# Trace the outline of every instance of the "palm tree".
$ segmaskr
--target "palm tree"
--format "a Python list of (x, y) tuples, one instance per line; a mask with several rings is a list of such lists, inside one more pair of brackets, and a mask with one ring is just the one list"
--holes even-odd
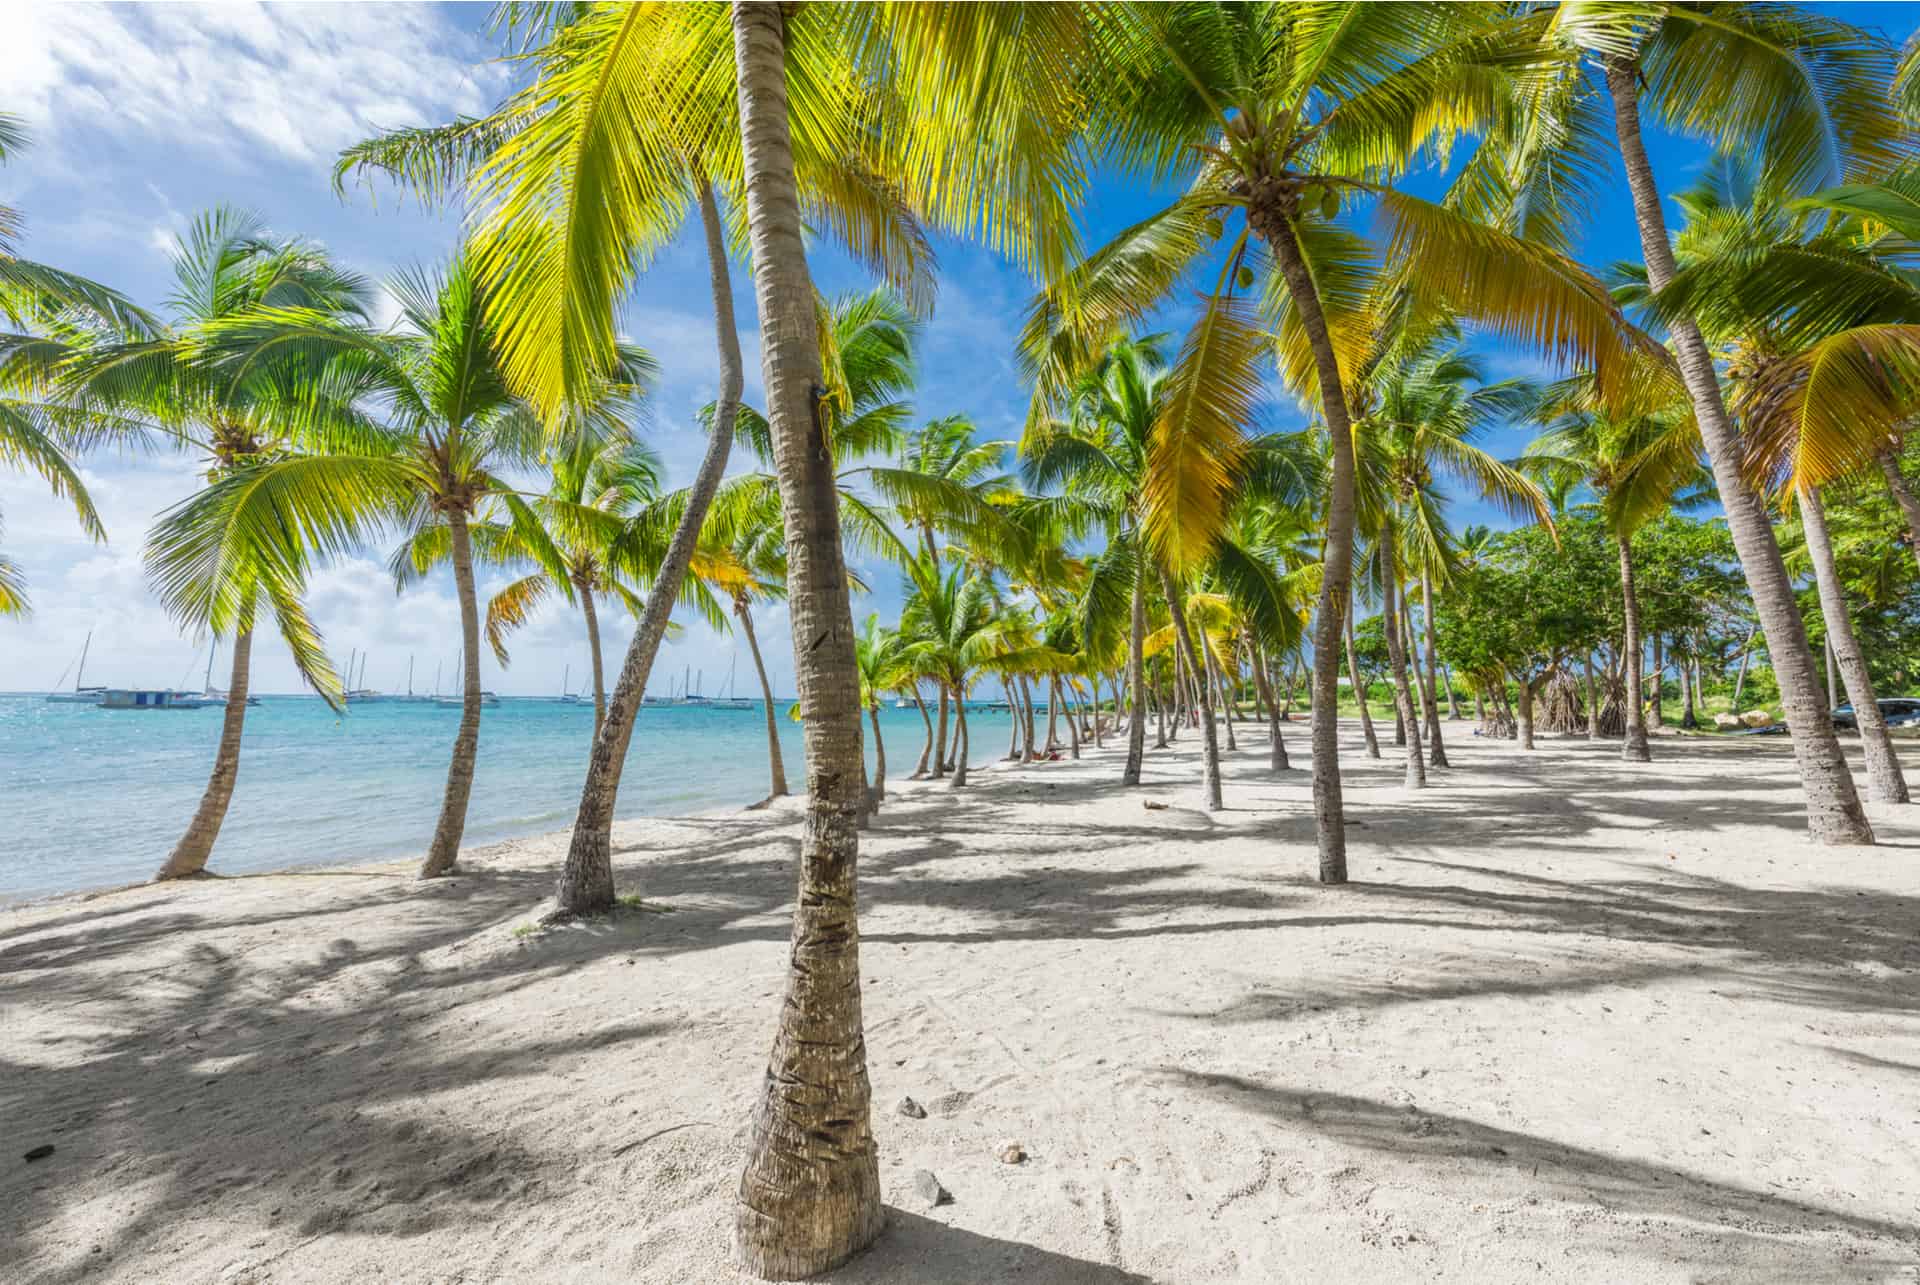
[(915, 680), (905, 637), (900, 631), (879, 626), (878, 613), (870, 613), (856, 642), (856, 651), (861, 677), (863, 706), (867, 712), (874, 741), (875, 767), (871, 790), (872, 804), (876, 808), (885, 800), (886, 758), (880, 714), (883, 694)]
[[(315, 416), (308, 407), (318, 391), (294, 363), (272, 360), (243, 364), (209, 361), (207, 347), (218, 327), (269, 309), (296, 309), (341, 325), (364, 320), (370, 290), (363, 279), (336, 266), (322, 248), (302, 240), (275, 238), (256, 215), (222, 206), (200, 215), (170, 255), (174, 282), (167, 324), (147, 333), (95, 340), (70, 351), (56, 377), (57, 395), (82, 413), (105, 412), (150, 426), (149, 431), (203, 457), (210, 486), (264, 463), (325, 450), (332, 439), (357, 432), (360, 422), (351, 408)], [(164, 880), (201, 874), (210, 858), (237, 782), (249, 687), (253, 626), (263, 593), (294, 653), (304, 676), (330, 701), (337, 687), (300, 600), (304, 578), (237, 557), (227, 564), (195, 562), (206, 554), (200, 542), (223, 510), (186, 504), (170, 511), (149, 541), (148, 571), (172, 613), (184, 623), (232, 638), (232, 656), (223, 724), (207, 786), (189, 824), (155, 877)], [(245, 546), (258, 561), (280, 557), (297, 532)], [(214, 607), (208, 594), (235, 594), (234, 599)], [(227, 574), (235, 578), (233, 590), (217, 582)], [(304, 569), (305, 553), (293, 558)]]
[[(470, 537), (476, 560), (496, 567), (535, 568), (497, 591), (487, 604), (484, 633), (497, 661), (504, 668), (511, 662), (505, 640), (553, 596), (572, 596), (578, 602), (588, 638), (593, 685), (596, 735), (607, 716), (598, 598), (617, 596), (637, 618), (644, 604), (632, 587), (631, 555), (636, 526), (656, 518), (661, 468), (657, 455), (621, 432), (608, 441), (582, 435), (549, 452), (547, 487), (521, 510), (507, 512), (502, 520), (470, 522)], [(397, 588), (405, 588), (451, 557), (450, 529), (445, 523), (419, 527), (389, 560)], [(542, 563), (547, 550), (557, 551), (566, 574), (558, 577)], [(647, 375), (651, 362), (636, 352), (628, 356), (636, 375)], [(528, 521), (537, 522), (537, 531), (523, 529)]]
[[(1616, 139), (1631, 191), (1649, 285), (1656, 295), (1674, 281), (1677, 265), (1656, 180), (1641, 132), (1642, 101), (1675, 128), (1761, 153), (1791, 187), (1885, 170), (1901, 156), (1901, 125), (1885, 91), (1893, 67), (1890, 48), (1835, 19), (1774, 5), (1730, 3), (1705, 6), (1662, 4), (1616, 11), (1600, 6), (1564, 5), (1556, 15), (1557, 32), (1565, 41), (1595, 55), (1611, 97)], [(1743, 472), (1741, 441), (1731, 421), (1707, 341), (1691, 315), (1676, 309), (1665, 320), (1777, 677), (1807, 800), (1809, 831), (1818, 842), (1872, 844), (1873, 834), (1836, 739), (1782, 556), (1759, 495)]]
[(723, 495), (710, 516), (704, 545), (692, 564), (693, 580), (725, 596), (748, 644), (762, 694), (771, 776), (768, 800), (784, 797), (788, 791), (772, 691), (752, 620), (752, 608), (756, 601), (772, 601), (784, 596), (788, 569), (777, 497), (762, 487), (748, 490), (737, 485), (738, 499)]
[[(1355, 492), (1353, 425), (1345, 388), (1379, 325), (1369, 306), (1381, 253), (1336, 222), (1342, 206), (1370, 196), (1393, 236), (1384, 254), (1424, 299), (1436, 299), (1511, 336), (1601, 364), (1624, 387), (1632, 334), (1601, 288), (1550, 242), (1580, 168), (1535, 174), (1533, 132), (1554, 120), (1557, 102), (1535, 92), (1531, 61), (1545, 18), (1494, 6), (1266, 6), (1246, 11), (1196, 3), (1134, 8), (1105, 47), (1115, 66), (1100, 78), (1095, 127), (1122, 165), (1160, 180), (1185, 179), (1185, 194), (1052, 282), (1023, 335), (1042, 406), (1057, 401), (1107, 337), (1153, 310), (1210, 257), (1220, 265), (1174, 371), (1153, 474), (1159, 516), (1146, 534), (1179, 567), (1202, 560), (1230, 491), (1245, 422), (1261, 386), (1256, 366), (1272, 349), (1263, 336), (1277, 322), (1282, 369), (1297, 390), (1318, 397), (1334, 450), (1326, 510), (1327, 548), (1314, 636), (1314, 797), (1322, 880), (1345, 881), (1345, 839), (1337, 756), (1337, 677), (1353, 547)], [(1452, 207), (1421, 201), (1390, 186), (1441, 144), (1467, 133), (1486, 140), (1460, 171)], [(1269, 259), (1275, 269), (1258, 304), (1237, 293)], [(1499, 217), (1523, 236), (1472, 221)], [(1245, 225), (1230, 232), (1224, 216), (1244, 211)]]
[[(281, 360), (304, 363), (331, 406), (368, 408), (387, 417), (388, 429), (367, 428), (333, 453), (338, 465), (361, 470), (351, 485), (337, 473), (340, 507), (400, 513), (405, 543), (414, 543), (426, 530), (443, 527), (462, 621), (463, 706), (435, 832), (420, 873), (423, 878), (449, 874), (457, 859), (477, 753), (480, 719), (479, 612), (474, 584), (472, 526), (502, 510), (518, 519), (515, 528), (559, 586), (571, 594), (566, 562), (525, 503), (495, 470), (533, 467), (551, 435), (530, 406), (510, 392), (496, 357), (489, 301), (470, 254), (462, 251), (441, 271), (412, 270), (386, 285), (401, 307), (398, 329), (378, 333), (306, 307), (265, 308), (206, 326), (205, 331), (239, 369)], [(263, 465), (262, 475), (276, 478), (288, 465)], [(583, 431), (579, 417), (561, 421), (568, 431)]]

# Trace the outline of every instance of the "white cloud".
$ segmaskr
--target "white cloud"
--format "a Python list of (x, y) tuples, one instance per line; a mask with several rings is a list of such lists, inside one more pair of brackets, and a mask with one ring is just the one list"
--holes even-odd
[(0, 49), (0, 82), (8, 86), (9, 105), (53, 133), (85, 126), (125, 138), (153, 137), (239, 154), (264, 149), (305, 164), (329, 159), (339, 148), (380, 128), (427, 123), (490, 106), (505, 78), (498, 67), (480, 64), (486, 52), (472, 37), (453, 26), (439, 8), (423, 5), (302, 4), (61, 5), (22, 5), (9, 11), (10, 37)]

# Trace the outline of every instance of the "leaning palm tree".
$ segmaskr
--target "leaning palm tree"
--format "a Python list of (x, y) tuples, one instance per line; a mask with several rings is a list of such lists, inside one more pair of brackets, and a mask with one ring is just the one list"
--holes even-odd
[[(296, 309), (341, 325), (364, 321), (370, 292), (365, 280), (335, 264), (322, 248), (307, 241), (275, 237), (255, 214), (220, 206), (199, 216), (170, 255), (174, 283), (165, 324), (149, 333), (76, 345), (61, 365), (55, 383), (58, 394), (77, 414), (113, 414), (146, 426), (149, 435), (201, 456), (210, 486), (262, 463), (323, 451), (342, 434), (350, 438), (363, 425), (354, 407), (312, 410), (320, 394), (309, 372), (284, 359), (233, 364), (212, 359), (213, 331), (263, 310)], [(183, 567), (180, 558), (199, 554), (196, 538), (209, 518), (198, 509), (174, 509), (150, 544), (149, 569), (176, 618), (232, 640), (232, 654), (222, 731), (206, 789), (184, 833), (155, 876), (163, 880), (199, 875), (210, 859), (238, 780), (256, 607), (273, 609), (284, 637), (304, 640), (296, 658), (309, 681), (325, 696), (332, 676), (314, 650), (315, 635), (299, 601), (303, 582), (234, 560), (231, 571), (244, 587), (234, 605), (216, 611), (206, 605), (206, 577), (221, 574), (219, 566)], [(252, 546), (256, 557), (278, 556), (279, 542)]]
[[(1627, 383), (1632, 332), (1601, 288), (1559, 250), (1551, 235), (1586, 183), (1579, 165), (1539, 173), (1529, 162), (1568, 100), (1538, 92), (1535, 51), (1546, 18), (1504, 6), (1272, 5), (1243, 10), (1197, 3), (1131, 7), (1102, 48), (1112, 63), (1095, 88), (1095, 127), (1124, 168), (1185, 186), (1172, 205), (1130, 228), (1049, 285), (1023, 335), (1041, 407), (1058, 402), (1109, 336), (1159, 307), (1168, 294), (1200, 273), (1207, 291), (1176, 366), (1152, 476), (1160, 516), (1146, 534), (1180, 570), (1204, 560), (1242, 450), (1242, 430), (1263, 382), (1257, 366), (1275, 349), (1265, 338), (1277, 327), (1282, 371), (1299, 392), (1318, 401), (1333, 447), (1326, 512), (1327, 546), (1313, 645), (1313, 781), (1321, 879), (1345, 881), (1345, 835), (1337, 757), (1338, 666), (1354, 539), (1353, 421), (1345, 388), (1378, 329), (1373, 282), (1384, 258), (1428, 306), (1449, 306), (1508, 337), (1602, 364), (1616, 387)], [(1392, 184), (1463, 133), (1485, 139), (1460, 170), (1450, 205), (1420, 201)], [(1370, 199), (1391, 236), (1378, 248), (1337, 222), (1341, 210)]]
[[(400, 508), (403, 543), (414, 544), (425, 531), (443, 527), (461, 618), (463, 666), (461, 716), (433, 838), (419, 874), (424, 878), (449, 874), (457, 859), (476, 760), (481, 717), (480, 616), (475, 587), (472, 531), (475, 521), (511, 514), (530, 551), (562, 587), (570, 585), (566, 560), (500, 470), (533, 467), (551, 439), (546, 423), (508, 388), (496, 356), (489, 298), (469, 253), (462, 251), (441, 271), (412, 270), (386, 285), (401, 307), (398, 327), (386, 333), (350, 324), (310, 308), (265, 308), (205, 327), (206, 334), (242, 370), (261, 363), (294, 362), (310, 370), (328, 406), (359, 407), (385, 418), (386, 429), (369, 428), (338, 445), (337, 458), (361, 462), (367, 471), (363, 492), (340, 501)], [(582, 431), (580, 419), (561, 420), (569, 431)], [(270, 463), (262, 472), (272, 478), (283, 465)]]
[[(1836, 20), (1783, 5), (1748, 3), (1615, 6), (1575, 3), (1559, 6), (1553, 34), (1567, 47), (1590, 53), (1603, 75), (1612, 102), (1614, 130), (1631, 191), (1649, 285), (1656, 295), (1674, 281), (1678, 268), (1657, 182), (1642, 135), (1641, 112), (1650, 108), (1666, 125), (1762, 156), (1791, 189), (1856, 178), (1892, 167), (1907, 151), (1902, 123), (1887, 93), (1894, 52), (1878, 38)], [(1809, 831), (1817, 841), (1836, 844), (1872, 844), (1873, 834), (1836, 739), (1787, 572), (1761, 498), (1743, 470), (1742, 450), (1703, 331), (1688, 312), (1674, 309), (1665, 319), (1734, 542), (1751, 591), (1779, 686), (1807, 801)]]
[[(587, 436), (563, 443), (548, 454), (548, 485), (521, 509), (468, 524), (475, 560), (486, 565), (526, 571), (494, 594), (486, 606), (484, 630), (494, 656), (503, 669), (511, 662), (506, 640), (553, 596), (572, 596), (580, 610), (589, 646), (596, 734), (607, 716), (599, 606), (601, 598), (615, 597), (637, 616), (644, 607), (634, 581), (652, 579), (629, 566), (639, 525), (658, 519), (661, 464), (655, 452), (620, 432), (606, 441)], [(398, 588), (405, 589), (451, 558), (450, 527), (440, 523), (418, 527), (388, 562)], [(558, 551), (566, 573), (559, 578), (543, 564), (546, 550)], [(647, 376), (650, 364), (637, 351), (629, 356), (634, 376)], [(529, 521), (539, 523), (537, 532), (524, 529)]]

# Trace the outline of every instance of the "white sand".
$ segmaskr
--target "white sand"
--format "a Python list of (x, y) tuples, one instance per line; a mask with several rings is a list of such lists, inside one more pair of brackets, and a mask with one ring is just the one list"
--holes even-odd
[[(1806, 844), (1784, 744), (1659, 740), (1652, 767), (1621, 765), (1614, 747), (1550, 741), (1532, 756), (1448, 725), (1456, 767), (1419, 797), (1402, 791), (1398, 765), (1347, 757), (1353, 885), (1316, 885), (1306, 772), (1269, 777), (1262, 733), (1244, 730), (1222, 815), (1199, 810), (1194, 740), (1148, 760), (1149, 789), (1120, 791), (1116, 750), (1071, 763), (979, 771), (969, 791), (907, 785), (862, 846), (866, 1019), (889, 1230), (833, 1280), (862, 1282), (1916, 1280), (1920, 1271), (1920, 807), (1876, 814), (1885, 847), (1826, 851)], [(261, 876), (68, 901), (0, 914), (0, 1277), (10, 1281), (726, 1281), (731, 1195), (782, 984), (796, 834), (791, 811), (621, 825), (619, 880), (673, 913), (628, 912), (603, 925), (516, 934), (550, 886), (563, 835), (469, 852), (463, 878), (420, 886), (395, 865), (359, 873)], [(955, 1197), (929, 1211), (911, 1193), (923, 1167)], [(994, 1157), (1004, 1138), (1032, 1153), (1016, 1167)], [(903, 1094), (928, 1108), (922, 1121), (894, 1111)]]

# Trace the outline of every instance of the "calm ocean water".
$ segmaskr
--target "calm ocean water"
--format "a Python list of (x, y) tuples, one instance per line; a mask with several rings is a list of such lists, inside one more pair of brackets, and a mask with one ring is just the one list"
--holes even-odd
[[(0, 695), (0, 903), (149, 878), (183, 830), (204, 789), (223, 718), (222, 710), (143, 712), (48, 703), (39, 695)], [(248, 712), (238, 784), (210, 868), (229, 873), (412, 855), (425, 851), (437, 813), (459, 710), (431, 704), (369, 703), (337, 717), (314, 697), (268, 696)], [(592, 705), (507, 697), (483, 711), (477, 774), (463, 842), (470, 845), (561, 829), (572, 823), (591, 743)], [(758, 708), (726, 711), (689, 706), (645, 707), (636, 725), (619, 798), (618, 816), (660, 815), (750, 804), (765, 796), (768, 780), (764, 719)], [(888, 709), (881, 716), (892, 776), (910, 772), (925, 735), (917, 711)], [(1010, 730), (1007, 713), (969, 709), (973, 764), (1003, 755)], [(803, 788), (801, 734), (781, 705), (779, 715), (789, 784)]]

